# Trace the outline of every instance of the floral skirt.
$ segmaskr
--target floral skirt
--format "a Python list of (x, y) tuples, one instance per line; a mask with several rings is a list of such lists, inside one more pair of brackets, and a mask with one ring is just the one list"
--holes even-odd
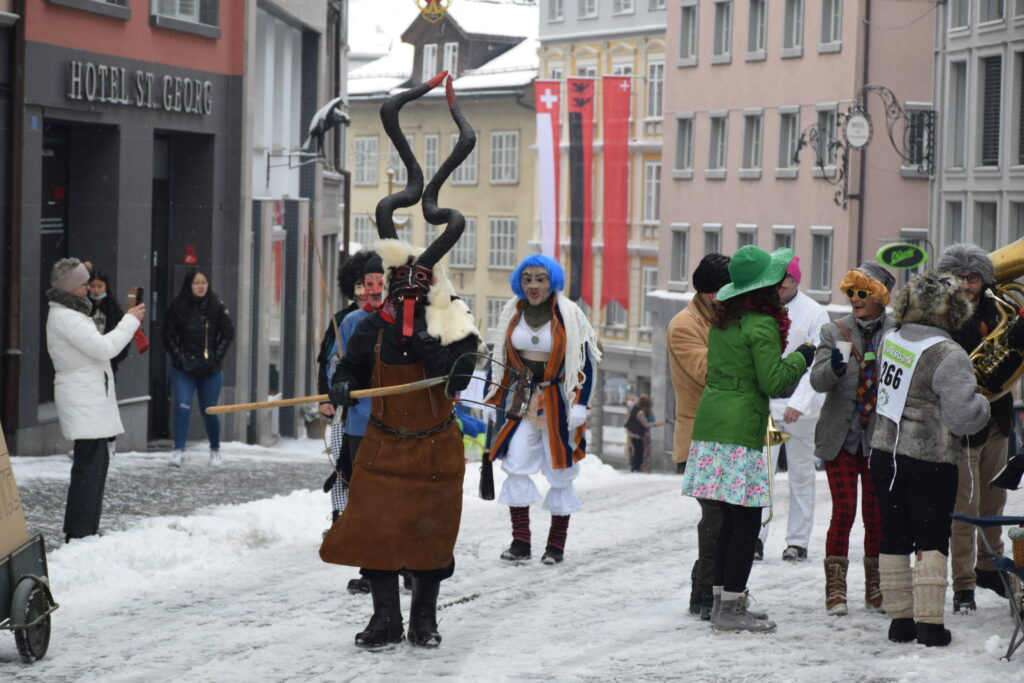
[(682, 494), (697, 498), (720, 501), (746, 507), (768, 507), (771, 503), (768, 488), (766, 459), (761, 451), (731, 444), (694, 440), (691, 445), (682, 484)]

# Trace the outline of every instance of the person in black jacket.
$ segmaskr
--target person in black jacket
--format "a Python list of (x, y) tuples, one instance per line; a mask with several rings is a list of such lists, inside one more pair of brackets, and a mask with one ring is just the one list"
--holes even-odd
[[(92, 306), (90, 315), (97, 327), (98, 332), (103, 336), (117, 327), (124, 314), (117, 301), (106, 274), (97, 270), (91, 276), (88, 296)], [(119, 363), (126, 358), (131, 344), (126, 344), (124, 348), (114, 357), (110, 361), (113, 373), (117, 372)]]
[(218, 416), (205, 414), (205, 408), (216, 404), (223, 382), (222, 365), (234, 336), (234, 327), (225, 304), (212, 290), (208, 276), (194, 267), (187, 272), (179, 294), (169, 307), (163, 330), (163, 343), (172, 363), (175, 401), (174, 424), (175, 447), (170, 462), (171, 466), (180, 467), (185, 461), (185, 445), (194, 394), (198, 393), (200, 412), (203, 418), (210, 444), (210, 465), (220, 465), (220, 420)]

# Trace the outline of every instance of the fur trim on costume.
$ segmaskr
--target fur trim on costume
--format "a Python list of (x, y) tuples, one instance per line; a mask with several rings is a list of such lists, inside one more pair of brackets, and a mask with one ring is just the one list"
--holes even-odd
[(956, 243), (948, 246), (942, 251), (935, 267), (936, 271), (952, 273), (958, 275), (965, 272), (978, 273), (986, 284), (993, 284), (995, 280), (993, 264), (987, 253), (977, 245), (969, 243)]
[(929, 271), (920, 274), (901, 289), (894, 303), (894, 319), (898, 324), (917, 323), (935, 326), (952, 332), (961, 328), (973, 316), (974, 306), (963, 290), (960, 278), (948, 272)]
[(92, 305), (88, 298), (78, 297), (63, 291), (53, 288), (46, 290), (46, 297), (49, 302), (55, 303), (83, 314), (89, 316), (91, 312)]
[[(439, 339), (443, 345), (448, 345), (472, 335), (481, 336), (466, 302), (457, 297), (453, 286), (448, 278), (445, 267), (439, 262), (433, 269), (434, 281), (427, 296), (426, 317), (428, 334)], [(380, 255), (385, 271), (385, 279), (383, 296), (386, 300), (388, 294), (391, 268), (409, 263), (422, 253), (425, 249), (411, 245), (403, 240), (393, 239), (378, 240), (372, 249)]]
[(871, 294), (871, 298), (883, 306), (887, 305), (890, 300), (889, 291), (882, 282), (868, 276), (860, 270), (853, 269), (847, 272), (839, 286), (839, 290), (844, 293), (850, 289), (867, 291)]

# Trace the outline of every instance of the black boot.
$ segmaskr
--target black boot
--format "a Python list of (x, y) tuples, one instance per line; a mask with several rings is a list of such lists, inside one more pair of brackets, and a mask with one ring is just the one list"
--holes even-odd
[(948, 646), (951, 641), (951, 634), (949, 630), (944, 628), (944, 624), (937, 624), (916, 622), (916, 626), (917, 642), (928, 647), (939, 646)]
[(977, 609), (975, 599), (975, 595), (974, 590), (969, 589), (955, 591), (953, 595), (953, 613), (965, 613), (973, 612)]
[(355, 635), (355, 646), (365, 648), (375, 648), (402, 642), (404, 638), (398, 586), (398, 574), (368, 577), (374, 612), (365, 630)]
[(699, 560), (696, 560), (691, 571), (691, 590), (689, 600), (689, 614), (700, 614), (701, 602), (701, 587), (699, 581)]
[(891, 620), (888, 632), (888, 639), (893, 642), (900, 643), (906, 643), (913, 642), (917, 637), (916, 622), (911, 618), (899, 618)]
[(1010, 490), (1017, 490), (1024, 475), (1024, 451), (1023, 451), (1010, 458), (1007, 463), (997, 475), (990, 482), (992, 486)]
[(370, 593), (371, 591), (370, 585), (367, 579), (361, 577), (349, 580), (347, 587), (347, 592), (353, 595)]
[(1004, 585), (998, 571), (994, 570), (987, 570), (976, 567), (975, 569), (976, 583), (977, 587), (989, 589), (996, 593), (1001, 597), (1007, 597)]
[(436, 610), (440, 581), (420, 578), (414, 576), (412, 580), (412, 598), (408, 636), (409, 641), (414, 645), (425, 647), (437, 647), (441, 643), (442, 637), (437, 631)]
[(702, 592), (699, 613), (701, 621), (711, 621), (711, 614), (714, 603), (714, 598), (711, 586), (702, 586)]

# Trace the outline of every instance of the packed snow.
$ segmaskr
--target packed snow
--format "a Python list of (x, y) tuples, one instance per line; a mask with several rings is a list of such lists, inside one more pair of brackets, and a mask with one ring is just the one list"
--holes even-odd
[[(667, 474), (628, 474), (589, 456), (577, 484), (585, 509), (571, 519), (565, 563), (549, 567), (538, 562), (550, 517), (537, 505), (531, 510), (535, 559), (515, 567), (497, 557), (510, 540), (507, 508), (477, 497), (478, 463), (467, 464), (464, 509), (454, 577), (442, 584), (439, 618), (444, 641), (436, 651), (403, 644), (384, 651), (362, 651), (352, 644), (371, 612), (369, 595), (351, 596), (343, 588), (357, 570), (320, 562), (317, 550), (329, 517), (329, 498), (319, 490), (303, 490), (245, 504), (205, 508), (188, 516), (142, 518), (128, 528), (62, 546), (48, 553), (49, 577), (59, 608), (52, 616), (52, 638), (46, 658), (31, 665), (20, 664), (13, 638), (0, 632), (0, 678), (21, 681), (340, 681), (357, 680), (686, 681), (1024, 681), (1024, 651), (1011, 662), (1000, 661), (1013, 626), (1005, 602), (989, 591), (978, 591), (978, 612), (967, 617), (947, 614), (954, 641), (947, 649), (893, 644), (886, 639), (887, 618), (863, 608), (862, 529), (855, 526), (851, 548), (849, 617), (828, 617), (824, 610), (823, 547), (831, 501), (823, 472), (817, 479), (817, 518), (807, 563), (783, 563), (787, 495), (785, 475), (779, 475), (776, 488), (777, 509), (764, 561), (755, 563), (749, 585), (754, 599), (779, 625), (771, 635), (718, 634), (688, 611), (690, 569), (696, 555), (697, 503), (679, 494), (681, 477)], [(69, 462), (63, 457), (13, 459), (16, 479), (66, 478)], [(247, 458), (281, 458), (281, 450), (225, 443), (226, 467), (243, 467)], [(323, 458), (320, 441), (287, 443), (288, 457)], [(1024, 514), (1024, 493), (1011, 493), (1007, 514)], [(163, 458), (167, 455), (130, 453), (117, 458)], [(403, 592), (403, 605), (408, 615), (409, 593)]]

